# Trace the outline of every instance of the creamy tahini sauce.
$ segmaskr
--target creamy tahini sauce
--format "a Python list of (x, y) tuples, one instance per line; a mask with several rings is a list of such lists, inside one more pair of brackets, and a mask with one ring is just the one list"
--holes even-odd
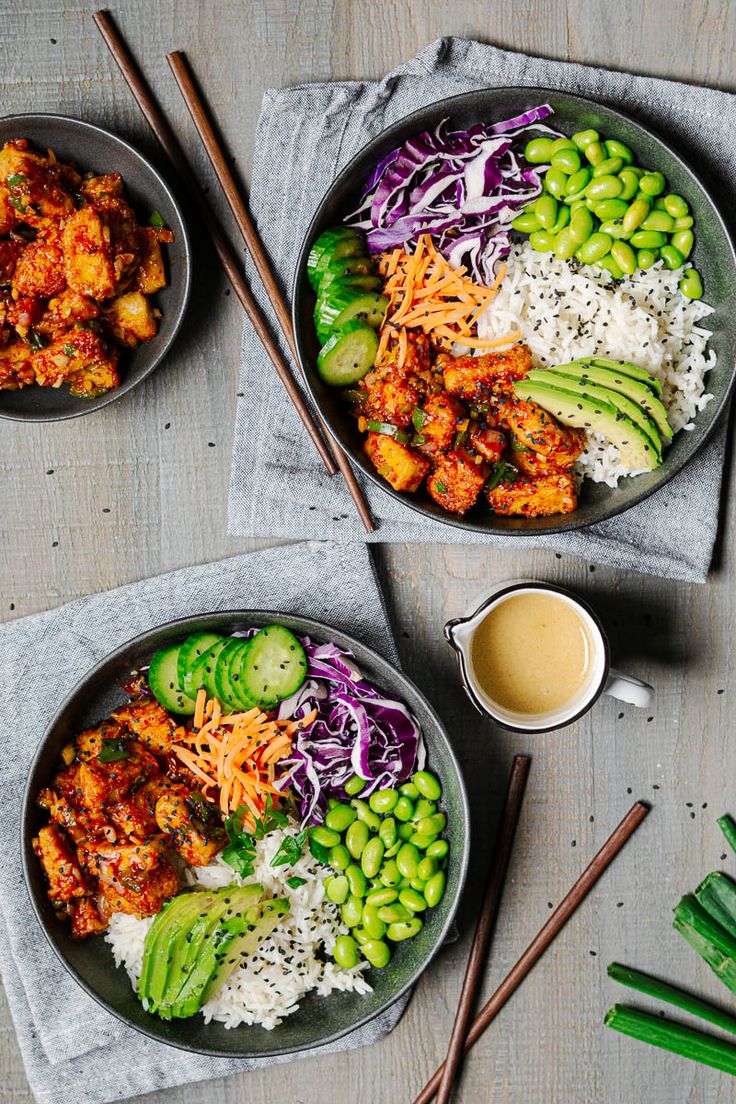
[(530, 592), (511, 596), (493, 607), (477, 628), (472, 641), (471, 660), (476, 679), (489, 698), (503, 709), (520, 714), (540, 714), (560, 709), (572, 700), (588, 679), (591, 660), (591, 641), (585, 624), (576, 609), (566, 601), (546, 593)]

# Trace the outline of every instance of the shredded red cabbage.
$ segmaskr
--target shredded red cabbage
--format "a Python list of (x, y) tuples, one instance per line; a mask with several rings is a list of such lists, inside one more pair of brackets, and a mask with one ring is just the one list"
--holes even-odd
[(346, 781), (355, 774), (367, 781), (360, 797), (366, 797), (379, 788), (393, 786), (408, 779), (414, 771), (424, 767), (425, 751), (419, 726), (405, 705), (385, 698), (350, 664), (351, 656), (331, 643), (318, 645), (303, 637), (302, 642), (308, 658), (307, 680), (293, 697), (281, 703), (278, 718), (303, 718), (316, 708), (318, 717), (305, 730), (295, 735), (291, 757), (278, 765), (286, 771), (275, 784), (281, 789), (289, 788), (297, 799), (302, 822), (320, 823), (325, 817), (328, 796), (350, 800), (344, 789)]
[(560, 135), (540, 122), (554, 112), (546, 103), (513, 118), (492, 124), (479, 123), (464, 131), (448, 131), (448, 119), (442, 120), (436, 129), (414, 136), (380, 160), (368, 180), (359, 210), (353, 215), (353, 224), (365, 230), (369, 252), (378, 253), (415, 241), (423, 233), (431, 234), (439, 250), (455, 268), (464, 265), (473, 278), (486, 286), (493, 282), (495, 264), (510, 252), (510, 224), (521, 208), (542, 194), (538, 167), (530, 168), (518, 154), (514, 139), (532, 128), (556, 136)]

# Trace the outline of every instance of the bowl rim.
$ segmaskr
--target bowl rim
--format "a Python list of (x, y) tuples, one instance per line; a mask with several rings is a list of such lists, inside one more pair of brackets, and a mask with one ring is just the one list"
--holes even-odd
[(355, 171), (355, 164), (373, 147), (384, 141), (392, 132), (402, 130), (414, 121), (426, 130), (428, 113), (446, 110), (451, 116), (453, 106), (488, 92), (499, 92), (514, 95), (552, 97), (586, 105), (618, 117), (644, 132), (663, 147), (679, 164), (711, 206), (730, 251), (732, 264), (736, 272), (736, 233), (731, 232), (725, 220), (719, 203), (687, 159), (657, 130), (617, 107), (561, 89), (532, 85), (486, 86), (433, 101), (400, 118), (364, 143), (353, 155), (328, 186), (312, 216), (300, 247), (291, 287), (291, 319), (299, 365), (310, 399), (332, 432), (332, 438), (345, 455), (371, 483), (399, 503), (430, 521), (498, 539), (549, 536), (581, 530), (607, 521), (633, 508), (664, 487), (692, 461), (711, 437), (729, 404), (736, 381), (736, 362), (731, 366), (729, 379), (719, 401), (707, 405), (709, 422), (703, 425), (701, 437), (693, 453), (662, 474), (656, 484), (635, 494), (624, 503), (608, 507), (592, 521), (571, 521), (525, 528), (521, 526), (491, 529), (473, 520), (455, 516), (446, 511), (436, 512), (414, 496), (397, 491), (381, 478), (359, 451), (348, 448), (335, 429), (334, 420), (323, 407), (314, 388), (312, 379), (313, 365), (303, 346), (300, 312), (305, 266), (313, 238), (327, 200)]
[[(60, 704), (44, 731), (29, 768), (21, 809), (20, 845), (25, 889), (36, 920), (50, 947), (69, 975), (98, 1004), (130, 1028), (162, 1044), (192, 1053), (225, 1058), (267, 1058), (310, 1051), (330, 1044), (361, 1028), (383, 1014), (412, 989), (443, 947), (453, 924), (466, 883), (471, 846), (471, 815), (463, 774), (446, 727), (434, 708), (422, 692), (400, 667), (357, 638), (324, 622), (283, 611), (256, 609), (227, 609), (195, 614), (165, 622), (137, 634), (97, 661), (76, 683)], [(233, 1051), (193, 1045), (181, 1040), (163, 1039), (157, 1031), (132, 1022), (98, 993), (80, 976), (58, 947), (42, 914), (33, 889), (30, 867), (30, 821), (35, 812), (35, 794), (32, 790), (32, 782), (46, 755), (46, 746), (62, 716), (75, 698), (100, 669), (114, 662), (132, 648), (145, 647), (151, 638), (160, 634), (186, 635), (187, 629), (211, 619), (239, 621), (250, 617), (266, 621), (274, 617), (296, 626), (298, 632), (312, 632), (328, 641), (331, 633), (360, 651), (367, 652), (378, 667), (386, 667), (421, 700), (443, 740), (458, 781), (461, 815), (464, 825), (464, 846), (457, 860), (460, 864), (456, 893), (430, 953), (389, 1001), (378, 1009), (324, 1038), (306, 1045), (278, 1046), (266, 1052)], [(238, 1031), (248, 1027), (240, 1024)]]
[(79, 130), (91, 132), (122, 147), (140, 163), (155, 179), (176, 212), (181, 228), (181, 253), (184, 282), (183, 294), (175, 310), (173, 328), (167, 342), (143, 373), (133, 381), (124, 381), (116, 388), (95, 400), (95, 406), (62, 412), (34, 413), (0, 411), (0, 417), (10, 421), (34, 423), (48, 423), (68, 420), (97, 412), (131, 391), (157, 368), (169, 353), (179, 333), (188, 307), (192, 283), (192, 253), (190, 237), (181, 205), (158, 169), (130, 142), (110, 130), (85, 120), (59, 113), (45, 112), (26, 112), (0, 116), (0, 125), (18, 121), (19, 125), (29, 121), (70, 124)]

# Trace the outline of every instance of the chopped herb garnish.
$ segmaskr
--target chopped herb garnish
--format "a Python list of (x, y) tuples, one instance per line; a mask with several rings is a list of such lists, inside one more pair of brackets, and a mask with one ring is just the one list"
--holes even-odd
[(46, 346), (46, 339), (33, 327), (29, 327), (27, 334), (27, 342), (34, 351), (38, 351), (42, 349)]
[(437, 491), (442, 494), (447, 494), (447, 486), (441, 481), (437, 479), (436, 484)]
[(14, 188), (27, 182), (27, 178), (24, 174), (18, 173), (8, 175), (7, 179), (7, 183), (10, 188)]
[(123, 737), (113, 737), (111, 738), (103, 738), (101, 749), (98, 756), (98, 760), (102, 763), (109, 763), (121, 760), (126, 759), (130, 756), (130, 748), (127, 740)]
[(467, 436), (467, 430), (463, 430), (456, 433), (454, 440), (453, 447), (456, 450), (460, 448), (464, 442)]
[(293, 876), (286, 879), (286, 885), (292, 889), (296, 889), (303, 885), (306, 885), (307, 879), (297, 876)]
[(26, 214), (26, 208), (20, 198), (10, 195), (9, 194), (8, 201), (15, 210), (22, 214)]
[(308, 829), (304, 829), (295, 836), (287, 836), (282, 842), (274, 857), (271, 861), (271, 866), (276, 867), (284, 865), (293, 865), (301, 858), (305, 841), (308, 833)]
[(149, 225), (154, 228), (159, 229), (163, 228), (165, 225), (165, 221), (159, 210), (154, 210), (149, 219)]
[(285, 827), (288, 822), (287, 815), (272, 807), (271, 795), (267, 795), (263, 818), (256, 818), (253, 832), (244, 831), (244, 818), (250, 814), (247, 806), (242, 805), (230, 816), (224, 822), (229, 841), (222, 853), (223, 859), (243, 878), (250, 876), (253, 872), (256, 858), (256, 841), (262, 839), (272, 830)]
[(63, 351), (65, 355), (71, 358), (76, 357), (77, 353), (74, 347), (70, 344), (64, 344)]
[(529, 448), (516, 438), (512, 436), (510, 439), (509, 443), (511, 450), (515, 452), (526, 453), (532, 450)]
[(418, 407), (416, 407), (412, 415), (412, 423), (418, 434), (423, 427), (427, 419), (426, 413)]
[(512, 484), (516, 482), (519, 476), (518, 469), (513, 465), (504, 461), (498, 461), (491, 466), (491, 473), (486, 483), (486, 489), (492, 490), (499, 486), (501, 483)]

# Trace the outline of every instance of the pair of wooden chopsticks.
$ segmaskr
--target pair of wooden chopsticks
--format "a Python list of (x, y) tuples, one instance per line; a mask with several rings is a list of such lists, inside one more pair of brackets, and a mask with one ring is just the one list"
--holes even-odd
[(475, 999), (482, 977), (519, 816), (530, 764), (529, 757), (516, 756), (513, 762), (496, 846), (475, 931), (446, 1058), (416, 1098), (413, 1104), (428, 1104), (436, 1094), (438, 1104), (449, 1104), (462, 1058), (473, 1046), (523, 981), (648, 813), (648, 807), (640, 802), (635, 803), (574, 884), (568, 893), (475, 1018), (471, 1021)]
[[(366, 531), (373, 532), (376, 527), (356, 478), (345, 456), (321, 416), (317, 415), (318, 428), (276, 344), (247, 284), (234, 251), (203, 195), (178, 140), (107, 11), (96, 11), (93, 18), (111, 54), (128, 85), (143, 115), (179, 178), (197, 205), (224, 270), (255, 330), (328, 473), (333, 476), (339, 468)], [(180, 52), (173, 52), (166, 56), (176, 80), (269, 298), (292, 355), (298, 365), (293, 330), (287, 309), (270, 267), (269, 262), (204, 106), (185, 58)]]

